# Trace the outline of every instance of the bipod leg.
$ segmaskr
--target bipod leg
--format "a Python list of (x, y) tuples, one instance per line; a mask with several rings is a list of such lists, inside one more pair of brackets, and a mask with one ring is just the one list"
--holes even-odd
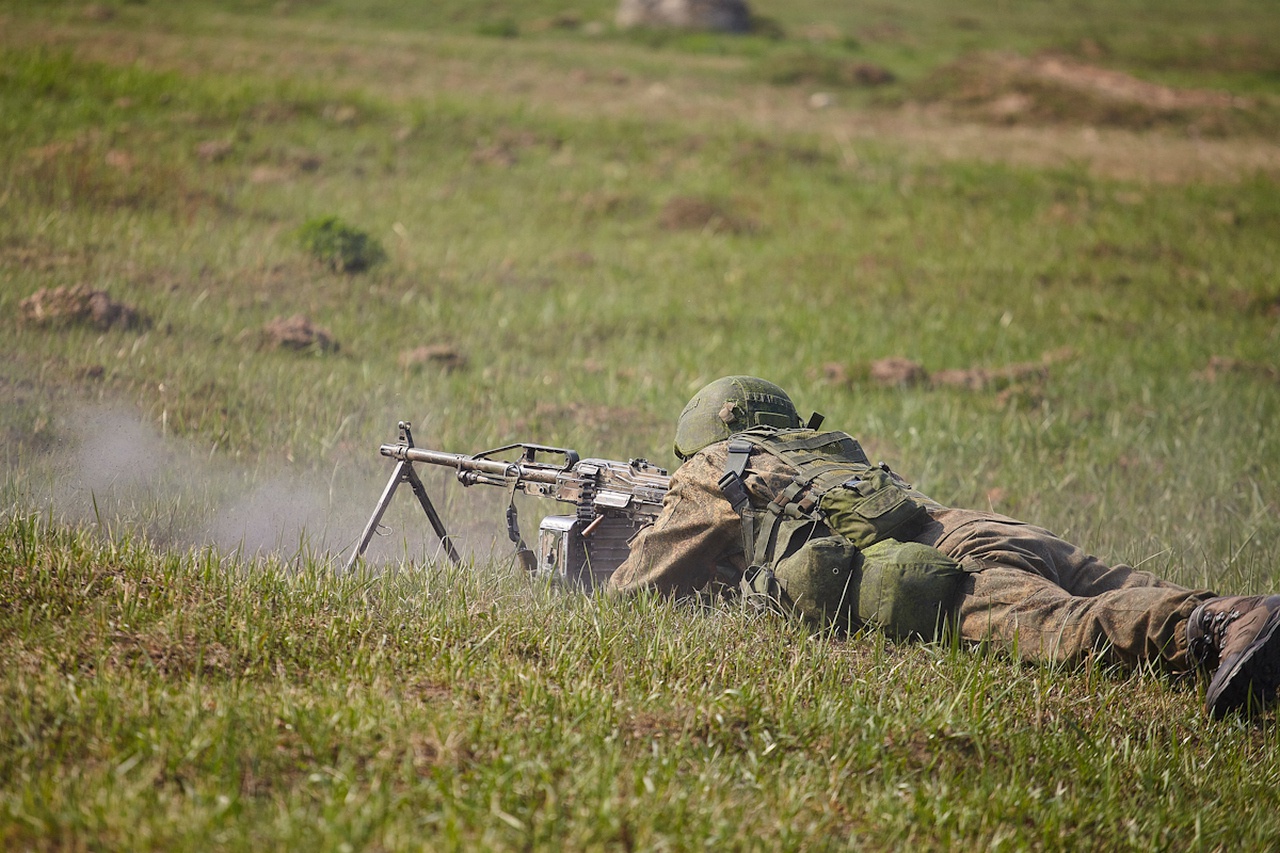
[(400, 461), (396, 466), (379, 500), (369, 521), (365, 526), (358, 544), (345, 567), (345, 571), (350, 571), (367, 548), (398, 486), (403, 478), (401, 470), (407, 463)]
[(455, 564), (461, 564), (460, 558), (449, 539), (442, 522), (427, 494), (425, 487), (410, 463), (405, 461), (398, 461), (354, 552), (345, 567), (345, 571), (350, 571), (367, 548), (397, 488), (401, 482), (408, 482), (426, 513), (434, 530), (439, 537), (448, 555)]
[(449, 538), (442, 521), (430, 499), (424, 485), (414, 469), (408, 462), (400, 462), (404, 469), (403, 478), (409, 483), (422, 507), (447, 554), (455, 565), (461, 565), (461, 559)]

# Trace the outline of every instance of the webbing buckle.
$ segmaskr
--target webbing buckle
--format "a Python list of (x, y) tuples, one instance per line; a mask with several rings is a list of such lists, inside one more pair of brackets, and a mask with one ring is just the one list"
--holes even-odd
[(719, 489), (737, 513), (749, 502), (749, 496), (741, 477), (733, 471), (729, 471), (722, 475), (718, 482)]

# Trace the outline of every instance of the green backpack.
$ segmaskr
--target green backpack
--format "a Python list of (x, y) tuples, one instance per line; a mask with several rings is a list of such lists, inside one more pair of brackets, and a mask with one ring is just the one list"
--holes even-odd
[[(903, 481), (883, 465), (871, 466), (857, 441), (844, 433), (758, 428), (735, 434), (729, 443), (729, 457), (719, 487), (743, 520), (743, 544), (748, 567), (742, 586), (749, 601), (803, 617), (814, 624), (852, 629), (869, 624), (896, 638), (935, 639), (942, 623), (953, 608), (965, 573), (958, 563), (933, 547), (907, 540), (928, 520), (927, 511)], [(758, 450), (773, 454), (797, 472), (791, 484), (765, 509), (752, 508), (742, 479), (751, 453)]]

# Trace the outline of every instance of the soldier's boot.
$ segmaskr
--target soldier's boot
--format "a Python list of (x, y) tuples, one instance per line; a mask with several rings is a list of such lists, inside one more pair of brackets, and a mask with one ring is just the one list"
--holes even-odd
[(1219, 597), (1208, 600), (1194, 610), (1187, 624), (1188, 648), (1192, 661), (1211, 675), (1206, 695), (1206, 709), (1212, 718), (1217, 719), (1238, 708), (1258, 708), (1275, 697), (1280, 678), (1280, 595)]

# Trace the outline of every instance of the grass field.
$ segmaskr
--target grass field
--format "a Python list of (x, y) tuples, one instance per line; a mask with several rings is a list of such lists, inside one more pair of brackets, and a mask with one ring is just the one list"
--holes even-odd
[[(1212, 723), (1201, 714), (1201, 685), (1155, 673), (1025, 666), (971, 649), (809, 636), (802, 627), (737, 610), (557, 593), (521, 577), (506, 555), (502, 494), (463, 489), (432, 472), (427, 483), (470, 559), (453, 569), (409, 500), (394, 506), (369, 566), (338, 572), (389, 472), (376, 450), (408, 418), (420, 444), (462, 452), (523, 440), (672, 466), (673, 421), (691, 392), (723, 373), (757, 373), (783, 385), (940, 501), (1027, 517), (1111, 558), (1224, 592), (1280, 591), (1280, 19), (1267, 2), (904, 3), (753, 2), (762, 30), (746, 37), (615, 31), (612, 2), (44, 2), (0, 1), (0, 405), (0, 845), (6, 849), (1273, 849), (1280, 837), (1276, 714)], [(386, 258), (363, 271), (333, 269), (304, 248), (302, 229), (331, 216), (376, 240)], [(74, 315), (76, 287), (107, 294), (116, 314)], [(886, 358), (916, 364), (914, 381), (884, 381)], [(526, 537), (551, 505), (520, 503)], [(282, 346), (282, 319), (313, 337)]]

